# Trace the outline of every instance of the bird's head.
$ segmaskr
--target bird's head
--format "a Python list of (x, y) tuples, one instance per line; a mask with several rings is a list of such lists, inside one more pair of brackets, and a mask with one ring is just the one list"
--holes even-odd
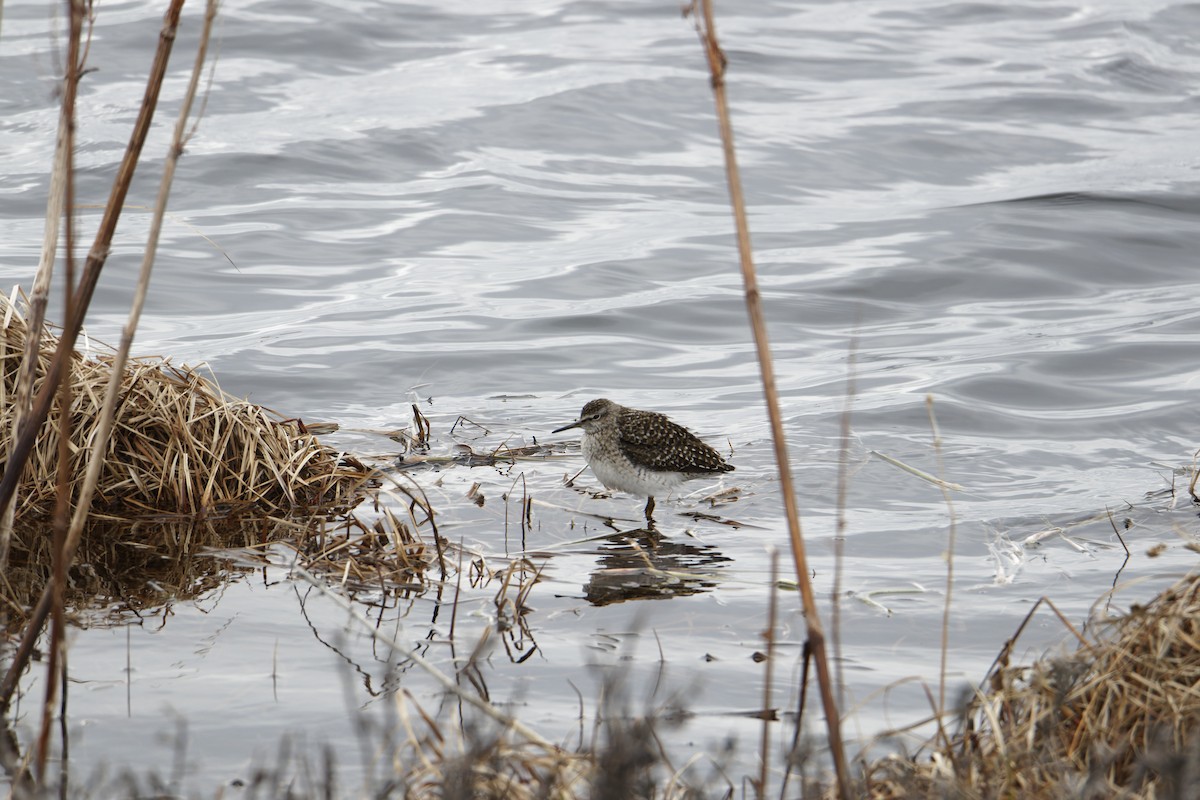
[(557, 433), (573, 428), (581, 428), (587, 433), (594, 433), (605, 424), (610, 415), (615, 414), (619, 406), (608, 399), (595, 399), (587, 403), (581, 411), (578, 419), (574, 422), (551, 431)]

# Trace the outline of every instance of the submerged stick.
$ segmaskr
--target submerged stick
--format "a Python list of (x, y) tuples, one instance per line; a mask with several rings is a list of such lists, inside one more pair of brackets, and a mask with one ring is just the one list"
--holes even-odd
[(964, 491), (964, 487), (959, 484), (946, 481), (923, 471), (876, 450), (871, 450), (870, 454), (877, 457), (890, 464), (943, 490)]
[[(849, 777), (840, 730), (840, 720), (826, 653), (825, 640), (811, 583), (791, 473), (770, 348), (757, 280), (724, 80), (727, 62), (717, 38), (711, 0), (699, 0), (701, 14), (697, 18), (697, 27), (708, 61), (726, 169), (726, 176), (735, 223), (746, 305), (752, 329), (770, 423), (798, 584), (802, 600), (808, 640), (813, 657), (825, 714), (828, 742), (836, 773), (841, 799), (849, 800)], [(695, 0), (690, 10), (697, 12)]]

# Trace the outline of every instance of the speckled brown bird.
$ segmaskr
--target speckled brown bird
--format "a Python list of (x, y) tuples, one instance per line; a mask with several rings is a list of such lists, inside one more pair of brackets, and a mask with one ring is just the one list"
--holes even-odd
[(735, 470), (718, 452), (691, 433), (662, 414), (625, 407), (606, 399), (595, 399), (583, 406), (578, 420), (552, 431), (556, 433), (573, 428), (582, 428), (581, 450), (596, 477), (607, 488), (647, 497), (645, 515), (649, 521), (655, 505), (655, 496), (669, 492), (687, 480), (718, 475)]

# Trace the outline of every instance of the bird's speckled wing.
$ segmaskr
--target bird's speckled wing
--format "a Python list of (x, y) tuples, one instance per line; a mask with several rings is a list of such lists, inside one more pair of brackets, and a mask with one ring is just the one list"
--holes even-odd
[(617, 420), (620, 444), (633, 461), (653, 470), (680, 472), (688, 474), (716, 474), (731, 471), (735, 468), (726, 463), (720, 454), (684, 428), (671, 421), (662, 414), (627, 409), (623, 409)]

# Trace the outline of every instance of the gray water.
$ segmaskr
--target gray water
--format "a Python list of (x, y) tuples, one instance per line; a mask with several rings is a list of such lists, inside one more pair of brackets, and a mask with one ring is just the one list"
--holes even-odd
[[(514, 466), (414, 473), (442, 515), (441, 532), (500, 565), (520, 548), (503, 498), (520, 478), (536, 502), (526, 544), (545, 573), (531, 594), (531, 641), (497, 645), (485, 665), (490, 691), (529, 724), (566, 743), (578, 735), (578, 686), (588, 709), (608, 668), (618, 664), (651, 707), (684, 692), (696, 720), (671, 734), (678, 763), (735, 735), (749, 772), (760, 724), (736, 715), (758, 709), (771, 551), (788, 547), (759, 376), (746, 316), (706, 65), (692, 25), (672, 2), (296, 3), (240, 1), (221, 8), (219, 56), (204, 116), (180, 166), (137, 351), (210, 366), (224, 389), (294, 416), (340, 423), (334, 445), (387, 460), (398, 446), (373, 431), (406, 426), (416, 401), (433, 422), (434, 452), (548, 441), (593, 396), (666, 412), (731, 455), (742, 500), (711, 510), (701, 484), (660, 505), (661, 563), (692, 577), (672, 598), (595, 606), (586, 595), (622, 564), (619, 545), (580, 541), (605, 530), (590, 514), (638, 519), (639, 499), (599, 499), (561, 484), (582, 465), (577, 454)], [(967, 3), (902, 0), (718, 4), (737, 144), (814, 582), (826, 610), (834, 584), (839, 422), (852, 407), (840, 628), (850, 736), (865, 739), (929, 713), (918, 679), (936, 687), (949, 532), (956, 534), (949, 666), (951, 691), (976, 683), (1037, 598), (1047, 596), (1075, 623), (1143, 601), (1192, 567), (1197, 524), (1185, 488), (1194, 450), (1200, 200), (1197, 147), (1200, 4), (1163, 0)], [(286, 734), (337, 745), (344, 767), (355, 769), (354, 713), (385, 714), (388, 659), (335, 607), (289, 577), (281, 567), (241, 576), (219, 592), (172, 606), (153, 622), (78, 630), (72, 643), (72, 763), (164, 769), (180, 719), (186, 723), (189, 787), (205, 792), (246, 774)], [(29, 285), (38, 256), (54, 135), (58, 5), (8, 1), (0, 41), (0, 269), (7, 284)], [(79, 111), (80, 203), (101, 205), (134, 115), (160, 21), (157, 3), (101, 3)], [(188, 75), (201, 8), (188, 10), (155, 131), (88, 321), (92, 337), (115, 341), (128, 306), (169, 130)], [(382, 614), (389, 631), (410, 643), (447, 632), (431, 595)], [(803, 623), (786, 593), (774, 705), (792, 706)], [(491, 626), (493, 585), (466, 595), (455, 636), (467, 643)], [(1064, 641), (1064, 628), (1044, 612), (1023, 638), (1019, 659)], [(940, 488), (873, 455), (878, 452), (961, 486), (948, 504)], [(33, 671), (17, 728), (34, 730), (40, 672)], [(435, 709), (437, 690), (409, 669), (400, 682)], [(460, 414), (481, 425), (466, 439), (449, 434)], [(476, 481), (488, 500), (481, 509), (464, 497)], [(80, 209), (85, 242), (99, 212)], [(681, 515), (713, 512), (739, 527)], [(930, 397), (941, 439), (936, 449), (926, 401)], [(1105, 511), (1124, 529), (1128, 561)], [(449, 653), (433, 645), (426, 654), (448, 667)]]

